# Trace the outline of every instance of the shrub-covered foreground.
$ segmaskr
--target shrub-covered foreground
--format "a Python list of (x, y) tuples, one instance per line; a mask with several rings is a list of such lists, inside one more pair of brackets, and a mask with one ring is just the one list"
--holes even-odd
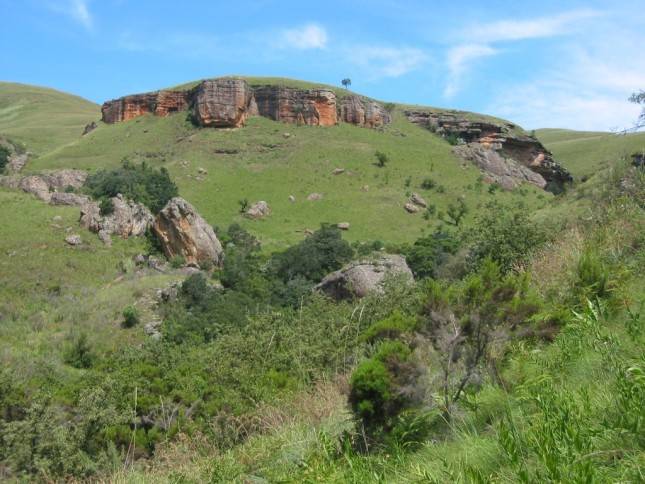
[(633, 169), (618, 171), (596, 194), (594, 218), (559, 230), (557, 239), (527, 228), (532, 223), (517, 216), (480, 218), (491, 230), (468, 234), (438, 233), (402, 250), (413, 255), (413, 269), (422, 280), (414, 287), (389, 286), (385, 294), (339, 304), (309, 293), (312, 283), (353, 256), (352, 251), (332, 228), (325, 228), (296, 247), (266, 258), (251, 235), (233, 226), (225, 236), (227, 264), (216, 275), (223, 287), (204, 276), (192, 276), (182, 284), (176, 302), (164, 305), (163, 339), (97, 356), (82, 337), (70, 338), (67, 378), (34, 369), (28, 381), (14, 381), (10, 369), (0, 371), (0, 457), (2, 477), (54, 479), (69, 476), (156, 482), (263, 482), (642, 482), (644, 461), (645, 356), (643, 350), (642, 310), (645, 230), (642, 201), (643, 173)]

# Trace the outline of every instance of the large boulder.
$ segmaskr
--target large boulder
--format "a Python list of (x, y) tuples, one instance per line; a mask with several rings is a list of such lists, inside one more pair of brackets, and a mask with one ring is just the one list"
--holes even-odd
[(7, 181), (3, 184), (6, 186), (19, 188), (28, 193), (32, 193), (38, 198), (47, 202), (51, 200), (53, 193), (70, 188), (75, 189), (80, 188), (84, 183), (87, 177), (87, 172), (80, 170), (65, 169), (46, 172), (36, 175), (31, 175), (20, 178), (12, 177), (7, 177)]
[(24, 191), (28, 193), (34, 194), (38, 198), (46, 202), (49, 202), (51, 197), (50, 188), (48, 184), (41, 176), (35, 175), (30, 175), (32, 176), (27, 176), (21, 179), (19, 183), (19, 187)]
[(193, 115), (196, 123), (201, 126), (216, 127), (240, 127), (244, 125), (249, 114), (249, 109), (252, 97), (252, 92), (246, 81), (239, 79), (214, 79), (203, 81), (196, 89), (194, 98)]
[(337, 300), (356, 298), (361, 298), (369, 294), (382, 292), (385, 280), (390, 277), (399, 277), (409, 282), (414, 282), (413, 275), (403, 256), (397, 255), (384, 254), (373, 258), (352, 262), (341, 269), (326, 276), (315, 288)]
[(154, 219), (152, 214), (145, 205), (126, 199), (120, 194), (115, 197), (111, 198), (112, 206), (112, 212), (106, 215), (101, 215), (99, 205), (95, 202), (89, 202), (81, 207), (80, 225), (94, 232), (99, 234), (104, 242), (108, 243), (110, 235), (116, 235), (125, 238), (144, 235), (148, 229), (152, 226)]
[(90, 198), (88, 196), (74, 193), (62, 192), (55, 192), (51, 193), (49, 203), (52, 205), (82, 206), (86, 205), (90, 202)]
[(188, 265), (196, 266), (206, 262), (221, 266), (223, 259), (223, 249), (211, 226), (199, 215), (192, 205), (182, 198), (176, 197), (169, 201), (157, 216), (153, 225), (153, 229), (161, 244), (165, 254), (169, 258), (182, 255)]
[(263, 218), (271, 213), (271, 210), (267, 202), (263, 201), (258, 201), (250, 206), (246, 211), (245, 214), (248, 218), (255, 219), (259, 219)]

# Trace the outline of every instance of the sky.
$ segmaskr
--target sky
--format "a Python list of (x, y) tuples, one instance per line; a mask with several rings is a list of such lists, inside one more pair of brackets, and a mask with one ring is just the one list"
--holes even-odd
[(510, 119), (528, 129), (552, 127), (586, 130), (608, 130), (628, 128), (638, 116), (639, 107), (626, 101), (631, 93), (645, 87), (645, 0), (611, 1), (458, 1), (421, 0), (323, 1), (257, 1), (71, 0), (0, 0), (1, 41), (0, 80), (47, 86), (78, 95), (98, 103), (127, 94), (159, 89), (198, 79), (228, 75), (279, 76), (337, 85), (344, 78), (351, 78), (353, 91), (386, 101), (469, 110)]

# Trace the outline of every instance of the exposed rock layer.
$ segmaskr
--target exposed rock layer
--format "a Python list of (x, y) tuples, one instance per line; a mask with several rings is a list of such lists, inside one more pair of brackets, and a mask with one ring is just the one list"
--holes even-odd
[(145, 205), (126, 199), (120, 194), (110, 199), (112, 203), (112, 212), (107, 215), (101, 215), (98, 203), (93, 201), (87, 203), (81, 207), (80, 220), (80, 225), (93, 232), (98, 233), (100, 237), (104, 242), (109, 243), (110, 239), (110, 235), (117, 235), (123, 238), (144, 235), (152, 225), (154, 218), (152, 214)]
[(405, 114), (409, 121), (426, 128), (444, 137), (453, 136), (459, 144), (454, 148), (454, 152), (459, 156), (472, 162), (485, 172), (493, 181), (508, 189), (514, 188), (522, 182), (528, 182), (543, 188), (555, 188), (572, 181), (571, 175), (553, 159), (552, 154), (534, 137), (519, 132), (516, 126), (510, 123), (498, 124), (493, 122), (469, 120), (463, 113), (448, 112), (406, 111)]
[(380, 127), (390, 122), (390, 115), (379, 103), (353, 95), (343, 98), (339, 105), (335, 93), (331, 90), (322, 88), (312, 89), (302, 89), (271, 85), (251, 87), (244, 79), (219, 78), (203, 81), (193, 89), (182, 91), (161, 91), (127, 96), (104, 103), (102, 107), (102, 120), (107, 123), (114, 123), (131, 119), (148, 113), (160, 116), (166, 116), (173, 112), (191, 110), (193, 120), (200, 126), (223, 127), (238, 127), (243, 126), (248, 116), (261, 116), (288, 123), (318, 126), (331, 126), (338, 123), (339, 118), (348, 123), (369, 127)]

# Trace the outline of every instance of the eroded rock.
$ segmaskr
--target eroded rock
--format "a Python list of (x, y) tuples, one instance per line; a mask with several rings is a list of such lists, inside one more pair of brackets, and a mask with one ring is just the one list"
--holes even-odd
[(410, 202), (420, 207), (427, 208), (427, 202), (419, 194), (415, 193), (413, 193), (410, 197)]
[(192, 205), (182, 198), (176, 197), (169, 201), (157, 216), (153, 225), (153, 229), (159, 240), (166, 256), (170, 259), (176, 256), (183, 256), (187, 264), (195, 266), (201, 263), (211, 263), (219, 267), (223, 260), (223, 249), (212, 228), (197, 212)]
[(382, 293), (386, 279), (398, 277), (409, 283), (414, 281), (413, 275), (404, 258), (399, 255), (385, 254), (374, 258), (357, 261), (351, 263), (341, 269), (326, 276), (315, 288), (337, 300), (357, 298), (361, 298), (373, 292)]
[(253, 219), (258, 219), (263, 218), (271, 213), (271, 210), (267, 202), (263, 201), (258, 201), (250, 206), (245, 213), (246, 216)]
[(240, 127), (244, 125), (249, 114), (249, 108), (252, 97), (252, 92), (245, 80), (238, 79), (216, 79), (203, 81), (196, 89), (194, 97), (193, 116), (198, 125), (212, 127)]
[(111, 241), (110, 236), (115, 235), (125, 238), (144, 235), (148, 229), (152, 226), (154, 218), (149, 209), (144, 205), (125, 198), (120, 194), (110, 199), (112, 203), (112, 212), (106, 215), (101, 215), (98, 203), (91, 201), (81, 207), (80, 225), (93, 232), (97, 233), (102, 241), (108, 245)]
[(62, 192), (55, 192), (51, 194), (49, 202), (52, 205), (80, 206), (85, 205), (91, 201), (88, 196), (74, 193)]
[(325, 89), (300, 89), (277, 86), (262, 86), (254, 89), (254, 96), (259, 115), (275, 120), (289, 123), (319, 126), (331, 126), (337, 123), (336, 97), (333, 91)]
[(391, 116), (382, 105), (373, 101), (352, 94), (341, 99), (340, 107), (341, 119), (345, 122), (361, 126), (373, 128), (383, 126), (391, 122)]

